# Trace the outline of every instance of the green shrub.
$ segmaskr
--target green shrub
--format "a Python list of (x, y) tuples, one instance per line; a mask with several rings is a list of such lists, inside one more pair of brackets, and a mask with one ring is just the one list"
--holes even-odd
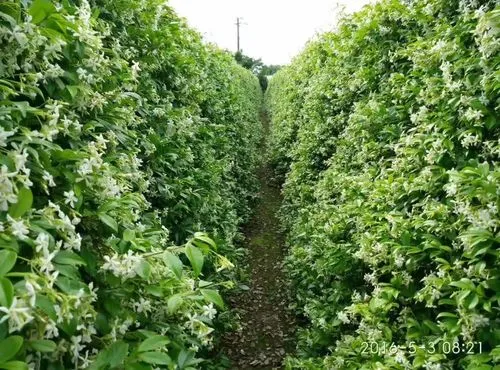
[(308, 320), (300, 333), (299, 354), (288, 361), (288, 368), (319, 369), (494, 369), (500, 358), (499, 304), (500, 276), (498, 257), (500, 220), (498, 216), (500, 172), (499, 117), (500, 9), (495, 1), (447, 1), (441, 0), (393, 1), (385, 0), (344, 19), (336, 32), (323, 34), (287, 67), (279, 71), (270, 83), (267, 102), (272, 114), (273, 161), (285, 180), (282, 219), (287, 230), (290, 249), (288, 268), (295, 285), (297, 311)]
[(0, 369), (60, 368), (197, 369), (212, 344), (215, 315), (224, 306), (217, 289), (230, 285), (232, 263), (224, 255), (234, 253), (233, 242), (255, 188), (253, 172), (260, 133), (259, 113), (260, 91), (257, 79), (234, 62), (231, 56), (201, 42), (200, 36), (189, 28), (161, 0), (126, 0), (38, 1), (2, 1), (0, 7)]

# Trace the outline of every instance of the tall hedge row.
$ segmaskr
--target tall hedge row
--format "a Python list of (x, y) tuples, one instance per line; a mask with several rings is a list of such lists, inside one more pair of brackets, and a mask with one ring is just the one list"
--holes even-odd
[(289, 251), (288, 266), (296, 291), (296, 309), (303, 320), (297, 357), (288, 360), (289, 369), (498, 369), (500, 365), (500, 267), (499, 263), (500, 225), (500, 116), (500, 8), (497, 1), (441, 0), (383, 0), (343, 19), (336, 32), (326, 33), (307, 45), (304, 52), (270, 81), (268, 102), (272, 115), (273, 160), (284, 181), (284, 203), (281, 217), (288, 232)]
[(234, 62), (231, 56), (203, 43), (199, 35), (188, 28), (162, 0), (66, 0), (59, 2), (46, 0), (0, 1), (0, 369), (59, 369), (82, 368), (105, 369), (193, 369), (203, 367), (202, 359), (211, 346), (217, 310), (224, 306), (217, 288), (229, 285), (231, 262), (224, 256), (234, 250), (233, 243), (255, 187), (253, 172), (260, 133), (259, 115), (260, 91), (257, 79)]

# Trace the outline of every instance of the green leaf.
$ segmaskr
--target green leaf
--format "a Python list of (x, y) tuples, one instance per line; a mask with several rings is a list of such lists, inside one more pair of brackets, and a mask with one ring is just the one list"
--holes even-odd
[(54, 159), (72, 161), (77, 161), (82, 159), (83, 155), (80, 153), (76, 151), (68, 149), (63, 149), (65, 150), (59, 150), (52, 152), (52, 156)]
[(125, 365), (125, 370), (152, 370), (152, 367), (149, 365), (142, 362), (132, 362), (134, 363), (127, 362)]
[(129, 229), (125, 229), (123, 233), (123, 240), (127, 241), (131, 241), (135, 240), (135, 231)]
[(128, 353), (128, 344), (121, 341), (118, 341), (114, 343), (108, 348), (108, 356), (107, 356), (110, 367), (115, 367), (121, 364), (127, 355)]
[(99, 369), (107, 368), (108, 366), (112, 368), (122, 364), (128, 354), (128, 349), (129, 345), (122, 341), (117, 341), (112, 344), (107, 348), (101, 352), (99, 354), (96, 359), (89, 368), (90, 369), (101, 370)]
[(195, 365), (201, 362), (203, 360), (194, 358), (195, 354), (191, 351), (187, 351), (183, 349), (181, 351), (178, 356), (178, 365), (180, 369), (187, 369), (187, 366), (190, 366)]
[(479, 298), (476, 293), (472, 293), (467, 297), (465, 305), (466, 307), (467, 305), (468, 309), (472, 309), (477, 306), (477, 305), (479, 302)]
[(56, 351), (57, 347), (56, 343), (50, 340), (33, 340), (29, 342), (29, 344), (35, 351), (40, 352), (51, 352)]
[(188, 244), (185, 248), (185, 253), (189, 260), (193, 269), (195, 277), (198, 277), (201, 273), (204, 261), (204, 257), (202, 252), (196, 247), (191, 244)]
[(147, 285), (145, 288), (146, 292), (156, 297), (163, 298), (164, 294), (162, 289), (161, 286), (157, 285)]
[(195, 233), (194, 238), (196, 241), (200, 241), (210, 246), (215, 250), (217, 250), (217, 246), (215, 242), (205, 234), (203, 233)]
[(54, 262), (65, 265), (85, 265), (85, 261), (78, 255), (72, 251), (66, 250), (62, 250), (58, 252), (54, 258)]
[(485, 282), (487, 288), (494, 290), (496, 292), (500, 292), (500, 279), (493, 278), (495, 279), (490, 279)]
[(59, 275), (56, 280), (55, 283), (62, 291), (68, 294), (77, 294), (82, 288), (84, 291), (87, 289), (87, 285), (86, 285), (80, 280), (73, 279), (63, 276)]
[(79, 87), (78, 85), (66, 85), (66, 89), (67, 89), (71, 96), (71, 98), (75, 98), (76, 94), (77, 95)]
[(164, 254), (167, 263), (177, 278), (180, 279), (182, 278), (183, 265), (179, 258), (175, 255), (170, 252), (166, 251)]
[(450, 317), (455, 319), (458, 317), (454, 314), (449, 312), (442, 312), (437, 315), (437, 318), (446, 317)]
[(172, 314), (174, 313), (183, 301), (183, 299), (181, 295), (180, 294), (176, 294), (168, 298), (167, 305), (168, 311)]
[(151, 273), (151, 266), (148, 262), (143, 260), (143, 261), (139, 262), (141, 263), (137, 266), (136, 270), (139, 276), (143, 278), (143, 279), (147, 279), (150, 277)]
[(168, 365), (172, 363), (172, 361), (169, 356), (165, 353), (161, 352), (143, 352), (139, 354), (139, 358), (143, 361), (150, 364), (161, 365)]
[(57, 314), (54, 308), (54, 303), (46, 296), (39, 294), (37, 294), (36, 298), (36, 302), (35, 306), (39, 308), (50, 318), (54, 321), (58, 320), (57, 319)]
[(113, 231), (118, 232), (118, 223), (110, 216), (106, 214), (99, 214), (99, 217), (101, 221), (113, 230)]
[(10, 307), (12, 304), (14, 293), (14, 289), (12, 284), (10, 280), (6, 278), (0, 278), (0, 306), (6, 307)]
[(451, 282), (449, 285), (457, 287), (461, 289), (468, 290), (474, 290), (475, 288), (474, 284), (470, 279), (466, 278), (463, 278), (459, 281)]
[(4, 276), (7, 273), (13, 268), (16, 262), (17, 256), (18, 255), (14, 252), (9, 250), (0, 250), (0, 277)]
[(39, 24), (51, 14), (57, 11), (55, 7), (49, 0), (35, 0), (31, 5), (28, 11), (32, 18), (32, 23)]
[(433, 322), (429, 320), (424, 320), (423, 323), (426, 326), (435, 334), (439, 334), (441, 331), (441, 330), (438, 325), (437, 325)]
[(13, 28), (19, 20), (20, 18), (21, 12), (20, 5), (15, 3), (3, 2), (4, 3), (0, 3), (0, 17), (4, 18), (6, 20), (10, 23)]
[(143, 352), (152, 351), (163, 348), (171, 341), (166, 337), (161, 335), (156, 335), (146, 339), (139, 345), (138, 350), (139, 352)]
[(0, 342), (0, 363), (7, 362), (15, 356), (22, 346), (23, 342), (23, 338), (20, 336), (10, 336)]
[(205, 298), (216, 305), (221, 308), (224, 308), (224, 303), (222, 298), (218, 292), (218, 291), (210, 289), (201, 289), (200, 291)]
[(9, 209), (9, 215), (14, 218), (18, 218), (22, 216), (31, 208), (33, 201), (33, 195), (30, 189), (24, 187), (19, 190), (17, 203), (11, 205)]
[(28, 365), (24, 362), (20, 361), (11, 361), (6, 363), (0, 364), (0, 369), (11, 370), (29, 370), (29, 369)]

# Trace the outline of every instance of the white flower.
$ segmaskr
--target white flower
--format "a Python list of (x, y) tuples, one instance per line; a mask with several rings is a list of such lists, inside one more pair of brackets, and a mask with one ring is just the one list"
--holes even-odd
[(431, 52), (439, 52), (443, 50), (447, 45), (447, 43), (443, 40), (438, 40), (432, 48), (431, 47)]
[(82, 239), (81, 235), (78, 233), (76, 234), (70, 234), (69, 238), (64, 244), (64, 248), (67, 249), (73, 249), (79, 251), (80, 251)]
[(427, 362), (424, 363), (424, 366), (425, 370), (441, 370), (441, 365), (436, 363), (432, 363), (427, 361)]
[(30, 300), (29, 301), (30, 305), (33, 307), (35, 306), (36, 296), (36, 292), (35, 287), (36, 285), (38, 289), (39, 288), (38, 284), (33, 285), (31, 282), (27, 281), (26, 280), (25, 285)]
[(337, 317), (339, 320), (345, 324), (351, 323), (350, 322), (350, 320), (348, 316), (345, 312), (341, 311), (339, 313), (338, 311)]
[(106, 177), (103, 177), (99, 179), (100, 185), (104, 186), (103, 187), (102, 196), (106, 198), (115, 198), (119, 196), (121, 192), (121, 189), (118, 183), (115, 178), (114, 178), (110, 176)]
[(50, 274), (54, 269), (52, 262), (53, 259), (57, 253), (57, 251), (49, 252), (48, 249), (44, 249), (46, 250), (43, 250), (43, 255), (40, 259), (40, 271), (42, 272), (46, 272), (46, 274)]
[(111, 256), (104, 256), (105, 263), (102, 265), (101, 269), (111, 271), (115, 276), (122, 277), (123, 280), (136, 277), (137, 275), (137, 271), (139, 267), (143, 260), (139, 254), (135, 254), (130, 249), (127, 254), (123, 255), (119, 255), (116, 253)]
[(47, 324), (46, 325), (44, 330), (45, 332), (44, 337), (48, 339), (54, 338), (59, 336), (59, 332), (57, 326), (57, 324), (51, 319), (49, 319)]
[(196, 317), (197, 316), (190, 313), (187, 313), (186, 317), (187, 315), (188, 321), (184, 325), (192, 331), (196, 330), (195, 329), (196, 324), (200, 322)]
[(74, 208), (76, 202), (78, 202), (78, 198), (75, 195), (74, 191), (72, 190), (68, 191), (70, 192), (65, 192), (63, 193), (65, 197), (65, 204), (69, 204), (71, 208)]
[(80, 366), (78, 367), (84, 369), (87, 368), (92, 364), (92, 360), (88, 358), (89, 356), (89, 352), (90, 351), (86, 350), (83, 356), (79, 356), (78, 358), (81, 362)]
[(136, 79), (138, 76), (138, 72), (141, 71), (140, 67), (138, 62), (134, 61), (131, 62), (133, 63), (131, 67), (132, 73), (133, 78)]
[(147, 312), (151, 311), (152, 307), (151, 306), (151, 302), (141, 297), (139, 302), (134, 302), (134, 304), (133, 304), (136, 311), (136, 312), (141, 313), (147, 314)]
[(50, 242), (49, 236), (47, 233), (43, 233), (43, 232), (39, 234), (38, 235), (35, 241), (35, 248), (37, 252), (39, 252), (43, 250), (48, 249), (49, 245), (49, 240)]
[(94, 283), (92, 282), (91, 281), (88, 285), (88, 286), (90, 293), (90, 297), (92, 302), (96, 301), (98, 297), (97, 298), (97, 294), (98, 288), (94, 288)]
[(405, 258), (399, 254), (395, 256), (394, 260), (397, 267), (401, 267), (403, 266), (405, 262)]
[(9, 333), (21, 330), (27, 323), (31, 322), (34, 318), (31, 314), (31, 309), (24, 300), (20, 300), (16, 297), (14, 297), (11, 305), (9, 308), (0, 306), (0, 312), (3, 312), (5, 314), (0, 320), (0, 324), (8, 320), (9, 322)]
[(384, 35), (390, 32), (391, 29), (389, 27), (381, 26), (383, 25), (379, 26), (379, 30), (382, 35)]
[(351, 297), (351, 299), (354, 303), (359, 302), (361, 302), (362, 298), (360, 293), (356, 291), (355, 290)]
[(27, 238), (29, 231), (25, 224), (23, 220), (15, 221), (17, 220), (13, 219), (10, 215), (7, 215), (7, 219), (10, 223), (11, 231), (13, 235), (22, 240)]
[(107, 142), (108, 144), (109, 140), (105, 139), (102, 134), (99, 134), (96, 138), (96, 146), (101, 149), (106, 149), (107, 145)]
[(193, 279), (186, 279), (185, 283), (187, 283), (187, 286), (191, 289), (189, 290), (194, 290), (195, 288), (195, 280)]
[(16, 203), (18, 198), (15, 192), (14, 185), (10, 178), (16, 176), (16, 172), (9, 172), (8, 168), (5, 164), (0, 167), (0, 211), (7, 211), (10, 203)]
[(483, 116), (482, 112), (478, 110), (473, 110), (472, 108), (468, 108), (468, 110), (464, 113), (464, 117), (469, 121), (478, 120)]
[(480, 327), (484, 327), (489, 325), (490, 320), (487, 318), (481, 315), (477, 314), (473, 314), (470, 316), (471, 322), (471, 324), (474, 330)]
[(480, 209), (477, 213), (477, 217), (473, 217), (472, 223), (476, 226), (484, 228), (493, 228), (496, 226), (496, 222), (495, 213), (493, 213), (488, 209)]
[(369, 283), (373, 284), (375, 283), (377, 279), (376, 278), (375, 273), (371, 273), (371, 274), (366, 273), (364, 276), (364, 280)]
[(73, 363), (77, 364), (80, 353), (85, 347), (85, 345), (81, 344), (82, 340), (82, 336), (73, 336), (72, 335), (71, 340), (72, 343), (70, 347), (73, 357)]
[(74, 305), (75, 308), (77, 308), (81, 305), (82, 299), (80, 299), (84, 296), (85, 292), (83, 288), (82, 288), (78, 290), (78, 292), (74, 295), (70, 296), (71, 298), (75, 300)]
[(202, 307), (203, 311), (203, 315), (209, 318), (210, 320), (214, 318), (217, 313), (217, 310), (214, 308), (213, 303), (208, 304), (210, 305), (205, 305)]
[(35, 250), (39, 253), (41, 252), (41, 256), (40, 256), (38, 261), (40, 266), (40, 272), (45, 272), (48, 276), (53, 270), (54, 272), (54, 267), (52, 263), (52, 259), (54, 258), (58, 251), (57, 249), (52, 252), (49, 251), (49, 236), (45, 233), (40, 233), (35, 241), (36, 246)]
[(7, 131), (2, 127), (0, 125), (0, 147), (5, 147), (7, 144), (7, 138), (14, 135), (16, 131), (16, 129), (15, 129), (12, 131)]
[(466, 148), (469, 148), (470, 146), (474, 146), (480, 143), (481, 141), (479, 137), (479, 136), (471, 134), (472, 133), (467, 133), (462, 137), (461, 142), (462, 146)]
[(407, 363), (408, 360), (407, 360), (403, 351), (399, 350), (398, 350), (395, 355), (395, 361), (398, 363), (403, 364)]
[(444, 189), (446, 192), (448, 197), (452, 197), (452, 196), (456, 195), (458, 188), (457, 184), (453, 182), (451, 182), (444, 185)]
[(45, 180), (48, 184), (48, 185), (52, 187), (56, 186), (55, 182), (54, 181), (53, 177), (48, 171), (44, 170), (42, 179)]
[(28, 153), (25, 147), (23, 150), (21, 150), (14, 152), (13, 157), (14, 162), (16, 170), (18, 171), (25, 172), (25, 166), (28, 159)]
[(404, 285), (408, 286), (413, 280), (413, 279), (409, 273), (405, 271), (404, 270), (401, 274), (401, 277)]
[(19, 44), (22, 49), (28, 42), (28, 37), (19, 25), (16, 25), (12, 31), (11, 33), (12, 37), (8, 40), (11, 41), (16, 40)]
[(56, 313), (57, 319), (57, 323), (62, 323), (64, 320), (64, 318), (61, 307), (57, 304), (54, 305), (54, 310)]
[(128, 331), (128, 329), (134, 322), (132, 319), (128, 318), (119, 325), (118, 324), (118, 318), (115, 322), (115, 325), (113, 326), (113, 330), (118, 330), (119, 333), (123, 335), (124, 334)]

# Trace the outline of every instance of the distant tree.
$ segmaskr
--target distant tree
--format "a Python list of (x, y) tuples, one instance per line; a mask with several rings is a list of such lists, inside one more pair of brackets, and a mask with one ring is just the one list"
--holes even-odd
[(263, 65), (263, 66), (257, 75), (258, 76), (260, 85), (263, 91), (266, 91), (268, 84), (268, 78), (277, 72), (281, 67), (280, 65)]
[(245, 68), (252, 71), (253, 73), (257, 75), (264, 65), (261, 59), (255, 59), (245, 55), (240, 51), (237, 51), (234, 56), (236, 61)]
[(263, 91), (267, 90), (268, 81), (268, 77), (272, 75), (278, 71), (282, 67), (279, 65), (265, 65), (261, 59), (255, 59), (244, 54), (240, 51), (237, 51), (234, 56), (236, 61), (245, 68), (251, 71), (258, 77), (260, 85)]

